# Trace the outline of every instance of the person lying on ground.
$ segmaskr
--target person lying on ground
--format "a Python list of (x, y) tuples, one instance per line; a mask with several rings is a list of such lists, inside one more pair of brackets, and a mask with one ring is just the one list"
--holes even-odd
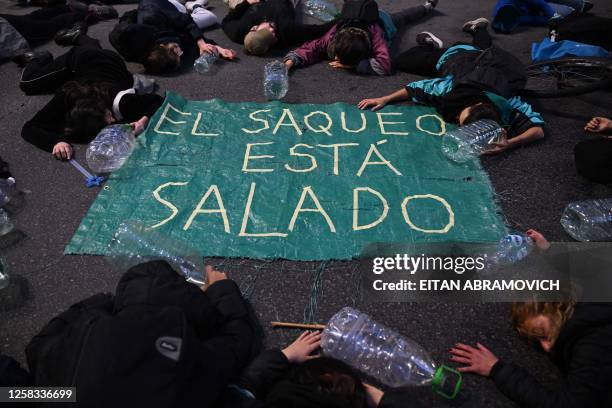
[(246, 302), (236, 284), (223, 273), (207, 266), (206, 271), (208, 285), (200, 288), (188, 282), (164, 261), (154, 261), (135, 266), (127, 271), (118, 283), (115, 295), (97, 294), (74, 305), (49, 322), (28, 344), (25, 351), (34, 386), (73, 386), (79, 388), (78, 404), (84, 407), (211, 407), (225, 390), (230, 380), (238, 376), (251, 358), (255, 332)]
[(228, 13), (222, 22), (223, 31), (233, 41), (239, 44), (243, 44), (248, 53), (254, 55), (263, 55), (276, 45), (286, 46), (294, 46), (323, 36), (335, 23), (331, 22), (320, 24), (301, 24), (296, 21), (295, 5), (300, 0), (244, 0)]
[[(392, 408), (405, 406), (405, 398), (395, 390), (385, 392), (362, 381), (357, 371), (339, 360), (314, 354), (321, 344), (321, 332), (303, 332), (290, 346), (281, 350), (277, 349), (267, 350), (254, 359), (239, 377), (239, 381), (228, 388), (217, 408), (308, 408), (312, 407), (323, 408), (363, 408), (367, 407)], [(419, 401), (411, 401), (410, 407), (420, 407)]]
[(12, 59), (22, 66), (34, 57), (33, 48), (51, 40), (57, 35), (56, 40), (61, 44), (65, 37), (78, 32), (86, 33), (87, 25), (102, 20), (116, 18), (118, 13), (110, 6), (88, 5), (77, 2), (69, 2), (68, 5), (59, 5), (40, 9), (24, 15), (0, 14), (0, 60)]
[(139, 88), (140, 82), (129, 72), (122, 58), (115, 52), (101, 48), (99, 42), (82, 34), (74, 40), (76, 44), (70, 51), (54, 59), (51, 56), (33, 59), (23, 70), (20, 81), (20, 88), (28, 95), (50, 93), (57, 91), (52, 99), (31, 119), (24, 124), (21, 136), (28, 142), (39, 148), (52, 153), (55, 158), (67, 161), (73, 157), (72, 143), (86, 144), (90, 142), (103, 127), (115, 123), (131, 123), (137, 133), (143, 130), (148, 120), (162, 104), (164, 98), (154, 93), (144, 93), (152, 90)]
[(288, 69), (305, 67), (326, 60), (330, 60), (329, 66), (335, 69), (349, 70), (361, 74), (388, 75), (392, 73), (392, 65), (390, 51), (390, 45), (396, 33), (403, 30), (405, 26), (426, 16), (436, 7), (438, 0), (427, 0), (424, 5), (412, 7), (390, 15), (383, 11), (376, 14), (374, 23), (367, 20), (372, 20), (371, 16), (355, 19), (346, 19), (341, 17), (337, 23), (321, 37), (306, 43), (286, 55), (284, 61)]
[(451, 360), (465, 365), (458, 370), (491, 378), (502, 393), (522, 407), (537, 408), (590, 408), (612, 406), (612, 389), (609, 382), (612, 377), (612, 303), (540, 302), (515, 302), (512, 307), (512, 323), (516, 330), (550, 355), (552, 362), (560, 369), (564, 383), (555, 389), (549, 389), (540, 384), (536, 378), (524, 369), (501, 360), (482, 344), (477, 343), (475, 347), (462, 343), (458, 343), (450, 349)]
[(496, 5), (493, 12), (492, 28), (496, 31), (507, 34), (509, 34), (516, 30), (519, 26), (546, 26), (552, 20), (561, 20), (570, 16), (587, 12), (593, 8), (593, 3), (582, 0), (499, 0)]
[(574, 148), (574, 154), (576, 167), (579, 174), (584, 177), (592, 181), (605, 184), (612, 183), (612, 120), (604, 117), (595, 117), (588, 122), (584, 128), (585, 132), (600, 134), (604, 137), (581, 141)]
[(580, 17), (577, 16), (561, 20), (555, 19), (549, 23), (549, 36), (552, 41), (561, 41), (566, 40), (578, 42), (601, 47), (612, 53), (612, 18), (588, 14)]
[(499, 48), (492, 46), (492, 40), (487, 30), (488, 21), (482, 18), (465, 23), (463, 29), (474, 37), (472, 44), (458, 43), (445, 50), (441, 40), (429, 32), (424, 32), (417, 35), (417, 46), (401, 54), (396, 61), (397, 68), (405, 72), (435, 78), (412, 82), (397, 92), (383, 97), (365, 99), (359, 102), (358, 108), (378, 110), (391, 103), (407, 100), (435, 107), (445, 121), (463, 126), (481, 119), (490, 119), (500, 124), (505, 129), (505, 137), (483, 154), (496, 154), (506, 150), (544, 137), (543, 126), (544, 122), (540, 114), (534, 111), (531, 106), (516, 95), (524, 86), (526, 82), (525, 68), (516, 57)]
[(237, 54), (232, 50), (224, 48), (217, 45), (211, 40), (205, 38), (202, 29), (218, 23), (217, 17), (204, 7), (208, 0), (200, 0), (189, 2), (184, 6), (176, 0), (141, 0), (137, 10), (127, 11), (120, 19), (109, 35), (109, 40), (118, 53), (128, 61), (142, 64), (147, 72), (153, 74), (167, 74), (176, 71), (180, 68), (183, 55), (190, 55), (188, 51), (197, 49), (199, 55), (206, 53), (218, 53), (222, 58), (233, 60)]

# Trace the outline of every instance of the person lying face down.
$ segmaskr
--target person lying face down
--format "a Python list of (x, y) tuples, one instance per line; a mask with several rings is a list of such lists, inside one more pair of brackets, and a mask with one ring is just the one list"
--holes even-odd
[(22, 137), (28, 142), (53, 154), (56, 159), (68, 160), (73, 157), (72, 143), (89, 143), (103, 127), (116, 122), (132, 124), (136, 133), (142, 132), (148, 120), (163, 103), (163, 97), (152, 92), (152, 89), (143, 89), (128, 70), (122, 58), (115, 52), (101, 48), (99, 42), (81, 34), (77, 39), (77, 45), (66, 53), (54, 59), (49, 55), (32, 59), (24, 69), (20, 81), (20, 87), (27, 95), (51, 93), (56, 94), (34, 117), (26, 122), (22, 129)]
[(396, 34), (409, 24), (426, 16), (436, 7), (438, 0), (428, 0), (422, 5), (408, 8), (396, 13), (390, 14), (383, 11), (377, 11), (378, 17), (375, 22), (369, 22), (364, 19), (347, 19), (340, 17), (335, 25), (321, 37), (306, 43), (286, 55), (284, 61), (288, 69), (309, 66), (324, 60), (330, 60), (329, 64), (332, 68), (354, 71), (360, 74), (370, 74), (384, 76), (392, 73), (390, 45)]
[[(264, 351), (250, 363), (242, 373), (236, 383), (230, 386), (216, 407), (221, 408), (344, 408), (398, 408), (405, 407), (405, 396), (396, 390), (383, 391), (362, 381), (356, 370), (339, 360), (314, 354), (320, 346), (321, 332), (303, 332), (292, 344), (281, 350), (275, 349)], [(421, 407), (419, 401), (411, 399), (411, 407)]]
[(217, 45), (203, 36), (202, 29), (218, 23), (216, 16), (202, 6), (203, 2), (189, 2), (190, 10), (176, 0), (141, 0), (138, 9), (126, 12), (120, 19), (109, 35), (110, 42), (120, 55), (130, 62), (137, 62), (143, 64), (147, 73), (158, 74), (165, 74), (177, 71), (181, 67), (181, 62), (192, 49), (197, 50), (200, 55), (204, 53), (217, 53), (222, 57), (230, 60), (235, 58), (235, 52)]
[(401, 54), (396, 60), (396, 67), (403, 71), (434, 78), (409, 83), (402, 89), (392, 94), (382, 97), (365, 99), (359, 102), (358, 108), (378, 110), (390, 103), (406, 100), (435, 107), (446, 122), (466, 125), (482, 119), (490, 119), (501, 125), (505, 131), (505, 137), (483, 154), (496, 154), (506, 150), (544, 137), (544, 119), (517, 95), (527, 82), (523, 66), (516, 58), (507, 52), (492, 45), (492, 41), (487, 31), (488, 20), (480, 18), (466, 23), (463, 29), (473, 36), (473, 44), (458, 43), (444, 50), (442, 41), (432, 33), (424, 32), (417, 35), (418, 46), (412, 48)]

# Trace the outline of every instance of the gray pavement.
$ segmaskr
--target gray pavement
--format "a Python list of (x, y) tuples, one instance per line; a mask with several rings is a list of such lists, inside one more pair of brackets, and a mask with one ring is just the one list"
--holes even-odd
[[(14, 217), (15, 224), (27, 235), (27, 239), (3, 253), (11, 271), (27, 278), (31, 284), (28, 301), (16, 310), (0, 313), (0, 352), (25, 360), (23, 350), (30, 338), (50, 319), (73, 303), (97, 292), (112, 292), (121, 274), (98, 256), (62, 256), (63, 250), (97, 194), (97, 189), (85, 189), (81, 176), (68, 165), (54, 160), (51, 155), (25, 143), (20, 136), (21, 125), (49, 100), (50, 96), (25, 97), (18, 87), (19, 69), (11, 62), (0, 66), (0, 99), (0, 155), (9, 163), (21, 189), (26, 191), (25, 205)], [(569, 240), (558, 222), (563, 208), (569, 201), (584, 198), (610, 196), (610, 188), (588, 182), (576, 175), (572, 150), (574, 143), (586, 137), (581, 127), (593, 115), (611, 115), (612, 97), (609, 93), (594, 93), (574, 98), (535, 101), (536, 108), (543, 113), (548, 124), (546, 140), (483, 161), (498, 194), (498, 199), (509, 225), (518, 229), (537, 228), (552, 240)], [(555, 384), (558, 380), (557, 372), (544, 355), (528, 348), (511, 329), (508, 304), (366, 304), (355, 293), (354, 265), (349, 262), (329, 262), (322, 276), (323, 289), (318, 298), (316, 320), (323, 322), (342, 306), (353, 304), (425, 346), (439, 362), (448, 362), (448, 348), (457, 341), (483, 342), (503, 359), (521, 364), (546, 383)], [(249, 290), (251, 301), (263, 325), (272, 320), (301, 321), (310, 298), (312, 279), (317, 274), (316, 263), (232, 261), (215, 259), (214, 263), (229, 270), (232, 277)], [(364, 97), (379, 96), (395, 90), (417, 77), (401, 73), (387, 78), (361, 77), (333, 71), (323, 64), (297, 71), (291, 78), (291, 88), (285, 101), (291, 103), (357, 102)], [(222, 98), (229, 101), (263, 101), (261, 75), (263, 67), (270, 59), (247, 56), (240, 50), (238, 63), (226, 63), (215, 77), (201, 77), (192, 71), (178, 76), (157, 78), (162, 90), (169, 89), (191, 99)], [(409, 28), (403, 37), (402, 49), (413, 46), (416, 33), (426, 30), (438, 34), (447, 43), (469, 39), (461, 30), (462, 22), (476, 17), (489, 15), (495, 1), (441, 0), (438, 9), (432, 16)], [(450, 404), (426, 390), (414, 392), (430, 406), (511, 407), (515, 405), (501, 395), (488, 380), (469, 375), (465, 379), (465, 390), (461, 399)], [(541, 40), (547, 31), (543, 28), (525, 28), (511, 36), (495, 36), (495, 42), (528, 63), (531, 42)], [(286, 344), (298, 333), (266, 330), (266, 344), (271, 347)], [(115, 21), (110, 21), (91, 26), (89, 34), (109, 46), (107, 35)], [(391, 11), (418, 4), (420, 0), (384, 1), (379, 3)], [(595, 0), (595, 12), (612, 18), (612, 2)], [(0, 13), (27, 13), (7, 0), (0, 3)], [(219, 29), (213, 29), (208, 35), (222, 45), (232, 45)], [(221, 17), (227, 12), (220, 0), (213, 0), (214, 11)], [(57, 55), (65, 50), (51, 43), (43, 47)], [(121, 13), (135, 6), (117, 6)], [(84, 150), (81, 146), (77, 154), (82, 157)], [(129, 64), (137, 72), (140, 67)]]

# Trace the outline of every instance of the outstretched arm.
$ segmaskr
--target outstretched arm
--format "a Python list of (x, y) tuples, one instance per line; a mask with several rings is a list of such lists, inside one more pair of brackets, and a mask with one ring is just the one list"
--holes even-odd
[(382, 97), (376, 98), (364, 99), (357, 104), (358, 108), (363, 110), (371, 107), (371, 111), (376, 111), (381, 109), (388, 104), (391, 103), (408, 100), (410, 99), (410, 94), (407, 88), (403, 88), (393, 93)]

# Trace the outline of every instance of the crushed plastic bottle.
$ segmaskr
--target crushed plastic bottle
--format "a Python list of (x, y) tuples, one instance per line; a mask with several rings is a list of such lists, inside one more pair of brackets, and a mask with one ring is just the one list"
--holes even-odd
[(10, 279), (9, 275), (7, 271), (7, 266), (5, 261), (1, 258), (0, 259), (0, 290), (1, 290), (5, 288), (9, 285), (10, 281)]
[(322, 334), (321, 346), (325, 355), (341, 360), (386, 385), (392, 387), (432, 385), (434, 391), (448, 398), (453, 398), (458, 394), (461, 384), (461, 376), (459, 372), (443, 365), (438, 367), (427, 351), (422, 348), (419, 344), (372, 320), (368, 315), (349, 307), (342, 309), (329, 320)]
[(99, 132), (95, 139), (90, 142), (86, 152), (86, 159), (89, 167), (96, 173), (107, 173), (115, 171), (122, 166), (131, 154), (135, 144), (134, 129), (128, 124), (119, 124), (117, 125), (111, 125), (106, 127)]
[(3, 236), (11, 232), (14, 228), (14, 226), (9, 217), (7, 212), (4, 209), (0, 208), (0, 236)]
[(206, 282), (203, 276), (203, 258), (193, 249), (184, 244), (158, 232), (147, 228), (141, 223), (134, 221), (128, 221), (119, 225), (109, 246), (110, 258), (112, 262), (123, 269), (127, 269), (138, 264), (154, 260), (165, 260), (184, 276), (187, 281), (200, 286)]
[(324, 22), (329, 22), (336, 18), (339, 12), (335, 4), (327, 0), (306, 0), (304, 3), (305, 12), (306, 14)]
[(605, 199), (596, 199), (584, 201), (573, 202), (567, 205), (561, 218), (561, 224), (568, 234), (578, 241), (612, 241), (612, 197)]
[(13, 197), (17, 192), (15, 178), (10, 177), (6, 179), (0, 179), (0, 207), (6, 205)]
[(534, 241), (529, 237), (521, 233), (512, 233), (503, 237), (499, 242), (496, 253), (494, 256), (495, 263), (500, 264), (514, 264), (519, 262), (530, 254), (534, 247)]
[(207, 52), (203, 53), (196, 59), (194, 63), (194, 70), (200, 74), (205, 74), (211, 72), (214, 65), (218, 58), (218, 52), (215, 51), (211, 53)]
[(282, 62), (277, 60), (266, 64), (264, 71), (264, 95), (269, 100), (281, 99), (287, 94), (289, 85), (288, 71), (286, 65)]
[(496, 121), (486, 119), (482, 119), (472, 123), (461, 127), (444, 135), (442, 142), (442, 151), (445, 156), (451, 160), (458, 163), (463, 163), (477, 156), (484, 151), (490, 148), (492, 143), (500, 141), (503, 136), (503, 130)]

